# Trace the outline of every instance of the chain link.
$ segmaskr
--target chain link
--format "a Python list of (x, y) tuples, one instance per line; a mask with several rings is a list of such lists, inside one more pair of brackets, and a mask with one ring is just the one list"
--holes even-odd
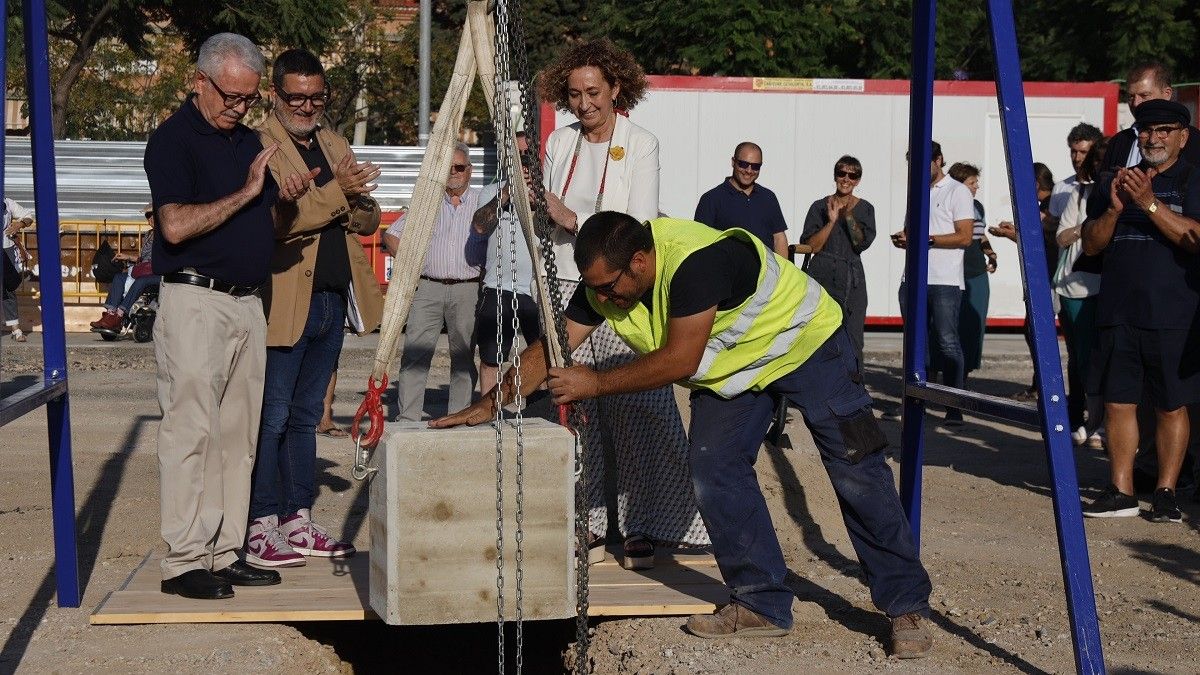
[[(515, 81), (520, 97), (520, 112), (528, 146), (521, 154), (521, 163), (528, 172), (532, 196), (533, 228), (538, 237), (554, 324), (545, 328), (555, 330), (563, 352), (561, 361), (568, 367), (573, 364), (563, 312), (565, 304), (558, 276), (553, 240), (554, 224), (548, 217), (541, 167), (538, 161), (540, 140), (536, 130), (540, 128), (538, 108), (532, 94), (520, 0), (496, 0), (494, 14), (496, 25), (496, 114), (494, 119), (498, 141), (499, 178), (511, 185), (523, 177), (510, 175), (508, 139), (512, 138), (508, 82)], [(588, 443), (586, 422), (580, 409), (573, 406), (570, 422), (576, 434), (574, 449), (576, 562), (576, 672), (585, 673), (591, 671), (587, 653), (590, 641), (588, 626), (588, 561), (589, 511), (586, 496), (586, 467), (583, 461), (583, 450)], [(523, 454), (520, 388), (518, 379), (516, 430), (518, 435), (517, 452), (517, 532), (516, 573), (518, 612), (518, 671), (522, 656), (521, 608), (522, 558)], [(518, 326), (515, 291), (513, 297), (513, 319), (514, 337)], [(515, 231), (510, 237), (510, 251), (515, 255)], [(512, 366), (519, 373), (520, 359), (517, 355)], [(510, 71), (509, 54), (516, 63)]]

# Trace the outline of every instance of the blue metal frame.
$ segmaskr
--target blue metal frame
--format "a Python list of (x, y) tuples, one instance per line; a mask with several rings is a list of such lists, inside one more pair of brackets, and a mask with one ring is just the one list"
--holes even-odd
[[(51, 121), (48, 37), (44, 0), (24, 0), (23, 5), (27, 82), (30, 116), (40, 281), (43, 352), (43, 382), (0, 400), (0, 426), (45, 404), (48, 429), (57, 604), (61, 607), (78, 607), (81, 601), (76, 534), (75, 504), (67, 373), (62, 279), (59, 271), (61, 256), (58, 231), (58, 214), (53, 137)], [(5, 57), (4, 31), (0, 31), (0, 90), (4, 87)], [(0, 143), (0, 188), (3, 184), (3, 143)], [(6, 15), (6, 2), (0, 0), (0, 16)]]
[(901, 498), (919, 546), (923, 452), (924, 410), (926, 401), (959, 407), (996, 418), (1042, 428), (1048, 455), (1053, 505), (1077, 670), (1082, 673), (1105, 673), (1105, 669), (1066, 409), (1065, 395), (1049, 283), (1044, 267), (1044, 249), (1032, 167), (1033, 163), (1011, 0), (988, 0), (988, 12), (996, 71), (997, 93), (1016, 222), (1020, 234), (1018, 248), (1033, 336), (1032, 354), (1040, 395), (1038, 408), (926, 382), (925, 362), (928, 333), (927, 280), (929, 198), (928, 173), (931, 151), (936, 0), (913, 3), (913, 75), (910, 99), (909, 219), (907, 224), (906, 289), (907, 307), (904, 338), (904, 411), (902, 433)]

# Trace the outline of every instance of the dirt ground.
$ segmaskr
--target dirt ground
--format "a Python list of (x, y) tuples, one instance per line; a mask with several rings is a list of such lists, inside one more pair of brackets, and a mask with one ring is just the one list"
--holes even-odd
[[(884, 656), (887, 622), (871, 605), (828, 484), (806, 430), (798, 420), (788, 425), (794, 451), (763, 450), (758, 470), (793, 577), (796, 629), (783, 639), (712, 642), (685, 635), (680, 618), (593, 621), (591, 660), (597, 673), (1006, 672), (1068, 672), (1074, 668), (1044, 453), (1035, 433), (971, 417), (967, 425), (953, 433), (932, 427), (927, 436), (922, 553), (933, 580), (935, 650), (928, 659), (903, 663)], [(496, 669), (494, 625), (447, 628), (394, 628), (375, 622), (289, 624), (88, 626), (88, 614), (138, 566), (146, 552), (158, 546), (157, 421), (152, 352), (147, 345), (92, 343), (89, 337), (72, 339), (70, 373), (81, 580), (85, 591), (80, 609), (60, 609), (55, 604), (45, 413), (34, 412), (0, 430), (0, 673), (425, 672), (488, 672)], [(1111, 673), (1200, 673), (1200, 505), (1188, 502), (1184, 524), (1154, 524), (1139, 518), (1086, 522), (1106, 660)], [(361, 485), (349, 478), (352, 448), (345, 443), (319, 437), (317, 518), (336, 527), (361, 521), (367, 504)], [(526, 625), (526, 671), (558, 672), (574, 638), (573, 621)], [(989, 393), (1010, 394), (1030, 379), (1028, 356), (1012, 355), (987, 361), (972, 386)], [(358, 346), (343, 355), (335, 413), (345, 423), (357, 406), (372, 351)], [(868, 382), (880, 402), (896, 399), (899, 358), (888, 343), (868, 343)], [(0, 371), (5, 396), (40, 370), (39, 334), (27, 346), (2, 346)], [(1095, 452), (1080, 450), (1075, 457), (1086, 497), (1106, 481), (1106, 462)], [(342, 533), (366, 549), (366, 529), (345, 525)], [(437, 361), (432, 382), (445, 382), (445, 360)], [(897, 448), (899, 423), (882, 422)]]

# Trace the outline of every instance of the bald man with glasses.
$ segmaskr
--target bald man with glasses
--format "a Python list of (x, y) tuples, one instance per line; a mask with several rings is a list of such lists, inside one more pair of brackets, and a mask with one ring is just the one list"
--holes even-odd
[(777, 198), (773, 192), (757, 182), (763, 165), (763, 154), (760, 146), (750, 141), (743, 141), (736, 146), (731, 161), (731, 175), (719, 185), (702, 195), (697, 205), (694, 220), (720, 230), (738, 227), (748, 230), (762, 241), (767, 248), (784, 257), (789, 257), (787, 234), (787, 225)]

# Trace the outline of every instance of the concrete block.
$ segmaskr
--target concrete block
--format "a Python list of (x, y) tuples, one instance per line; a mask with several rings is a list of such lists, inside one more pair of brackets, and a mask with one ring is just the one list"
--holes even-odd
[[(369, 529), (371, 544), (369, 594), (371, 607), (386, 623), (398, 625), (432, 625), (496, 621), (497, 614), (496, 433), (491, 425), (431, 431), (422, 423), (390, 423), (371, 461), (378, 470), (370, 478)], [(541, 419), (526, 419), (521, 433), (524, 447), (523, 616), (527, 620), (568, 618), (575, 615), (574, 532), (574, 437), (565, 428)], [(503, 553), (505, 617), (515, 619), (517, 430), (509, 424), (503, 429), (504, 501)]]

